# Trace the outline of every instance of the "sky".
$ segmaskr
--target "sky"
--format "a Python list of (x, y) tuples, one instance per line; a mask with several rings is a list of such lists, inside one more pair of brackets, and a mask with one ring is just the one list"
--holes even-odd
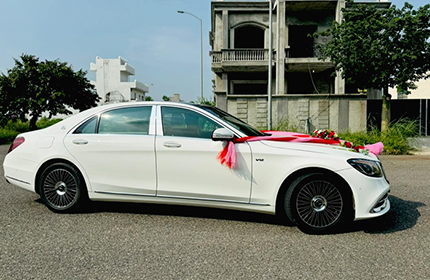
[[(0, 0), (0, 72), (5, 73), (14, 66), (14, 59), (25, 53), (34, 55), (42, 60), (59, 60), (71, 64), (75, 71), (82, 69), (88, 72), (87, 77), (91, 80), (95, 80), (96, 74), (90, 71), (90, 63), (95, 61), (97, 56), (106, 59), (124, 57), (135, 69), (135, 74), (132, 78), (149, 85), (149, 95), (155, 100), (161, 100), (163, 95), (170, 96), (178, 92), (185, 101), (195, 101), (200, 95), (200, 21), (190, 15), (177, 13), (178, 9), (185, 11), (202, 19), (203, 39), (203, 48), (204, 98), (212, 98), (212, 84), (213, 74), (210, 67), (210, 55), (209, 32), (211, 28), (211, 0)], [(410, 0), (409, 3), (416, 7), (425, 5), (427, 0)], [(404, 1), (395, 0), (391, 2), (398, 7), (403, 7)]]

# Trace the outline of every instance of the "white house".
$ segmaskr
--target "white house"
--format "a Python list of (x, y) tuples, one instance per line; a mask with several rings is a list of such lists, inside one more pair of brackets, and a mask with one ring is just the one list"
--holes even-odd
[(98, 94), (101, 98), (101, 104), (107, 103), (129, 101), (143, 101), (145, 98), (145, 94), (149, 92), (149, 87), (145, 84), (136, 80), (130, 82), (130, 76), (135, 75), (135, 68), (128, 64), (127, 60), (121, 57), (117, 59), (104, 59), (97, 56), (96, 59), (96, 63), (90, 63), (90, 70), (96, 73), (96, 81), (92, 81), (96, 88)]
[(392, 94), (393, 98), (396, 99), (430, 99), (430, 79), (422, 79), (416, 83), (417, 87), (417, 89), (411, 90), (411, 94), (409, 95), (399, 95), (396, 88), (390, 88), (390, 94)]

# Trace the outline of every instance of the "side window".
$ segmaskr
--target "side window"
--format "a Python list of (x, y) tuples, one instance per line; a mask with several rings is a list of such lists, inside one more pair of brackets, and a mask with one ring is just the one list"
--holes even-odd
[(98, 132), (100, 134), (120, 134), (143, 135), (149, 135), (149, 128), (150, 118), (152, 107), (150, 106), (143, 106), (139, 107), (125, 108), (113, 110), (106, 112), (101, 115), (99, 127)]
[(97, 117), (94, 117), (89, 120), (88, 120), (77, 128), (73, 133), (74, 134), (92, 134), (96, 133), (97, 119)]
[(172, 107), (162, 107), (161, 111), (163, 126), (163, 134), (166, 136), (191, 137), (196, 138), (211, 138), (212, 133), (215, 129), (223, 127), (205, 116), (193, 111), (185, 109)]

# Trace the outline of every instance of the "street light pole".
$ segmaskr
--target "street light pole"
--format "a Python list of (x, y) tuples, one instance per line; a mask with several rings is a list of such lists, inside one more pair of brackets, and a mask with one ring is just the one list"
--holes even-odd
[(202, 19), (198, 17), (191, 13), (183, 11), (177, 11), (178, 13), (191, 15), (192, 16), (200, 21), (200, 26), (201, 44), (201, 80), (201, 98), (203, 102), (203, 45), (202, 28)]
[[(268, 108), (267, 118), (268, 126), (268, 130), (272, 130), (272, 66), (273, 44), (272, 23), (272, 0), (269, 0), (269, 50), (268, 77), (268, 105), (267, 110)], [(278, 79), (278, 77), (275, 78)]]

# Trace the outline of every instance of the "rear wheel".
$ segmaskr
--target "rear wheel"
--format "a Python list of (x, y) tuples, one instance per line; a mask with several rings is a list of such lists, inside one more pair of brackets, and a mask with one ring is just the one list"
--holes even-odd
[(285, 194), (285, 211), (288, 217), (295, 222), (302, 231), (313, 233), (327, 231), (334, 228), (351, 217), (351, 209), (349, 192), (347, 186), (343, 186), (338, 182), (323, 174), (317, 173), (313, 173), (301, 177), (294, 181)]
[(39, 193), (43, 202), (48, 208), (55, 212), (69, 212), (75, 210), (85, 195), (82, 193), (86, 191), (85, 186), (81, 179), (80, 175), (76, 169), (70, 165), (65, 163), (54, 163), (46, 168), (41, 175), (39, 185)]

